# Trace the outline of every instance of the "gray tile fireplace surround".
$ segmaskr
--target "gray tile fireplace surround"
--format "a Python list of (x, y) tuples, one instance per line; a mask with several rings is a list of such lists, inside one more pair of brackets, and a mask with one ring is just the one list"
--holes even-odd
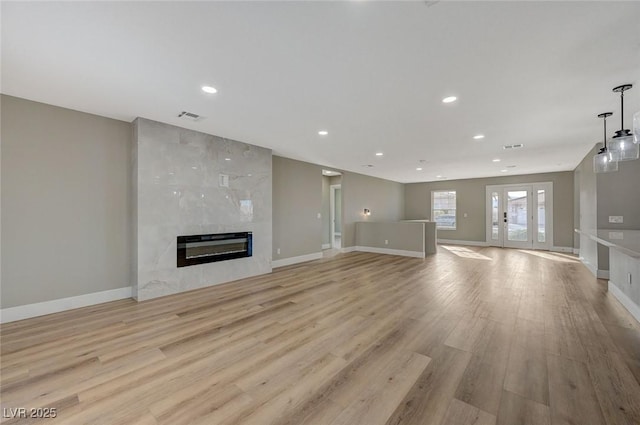
[[(134, 123), (132, 174), (133, 213), (132, 250), (134, 254), (132, 271), (133, 296), (140, 301), (271, 272), (272, 224), (272, 159), (271, 150), (137, 117)], [(178, 268), (176, 260), (177, 236), (247, 231), (253, 233), (253, 255), (248, 257)]]

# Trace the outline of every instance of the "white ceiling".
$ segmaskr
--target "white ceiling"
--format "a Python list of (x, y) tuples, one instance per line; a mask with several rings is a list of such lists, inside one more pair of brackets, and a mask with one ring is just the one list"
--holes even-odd
[[(619, 98), (610, 89), (625, 82), (636, 85), (625, 97), (625, 127), (630, 129), (632, 113), (640, 110), (640, 2), (440, 2), (349, 2), (2, 2), (2, 93), (128, 121), (140, 116), (271, 148), (279, 155), (401, 182), (432, 181), (440, 174), (450, 179), (572, 170), (603, 134), (597, 113), (613, 110), (609, 134), (619, 127)], [(175, 118), (184, 109), (207, 118), (195, 124)], [(199, 88), (206, 83), (219, 89), (216, 95), (205, 95)], [(524, 143), (523, 149), (506, 153), (502, 144)], [(445, 106), (440, 99), (455, 94), (459, 101)], [(478, 132), (487, 135), (481, 142), (472, 139)], [(507, 165), (517, 165), (504, 174), (499, 171)], [(324, 138), (316, 133), (323, 128), (330, 132)]]

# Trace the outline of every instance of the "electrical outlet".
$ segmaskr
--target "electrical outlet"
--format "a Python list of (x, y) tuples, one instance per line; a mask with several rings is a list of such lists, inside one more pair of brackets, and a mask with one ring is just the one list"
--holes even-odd
[(467, 218), (468, 216), (469, 215), (465, 212), (463, 215), (464, 218)]
[(321, 213), (317, 213), (317, 218), (320, 219), (322, 218)]
[(277, 253), (278, 255), (282, 253), (281, 252), (280, 248), (277, 248)]
[(609, 216), (609, 223), (623, 223), (623, 216)]
[(384, 241), (385, 245), (388, 245), (389, 241), (387, 240)]

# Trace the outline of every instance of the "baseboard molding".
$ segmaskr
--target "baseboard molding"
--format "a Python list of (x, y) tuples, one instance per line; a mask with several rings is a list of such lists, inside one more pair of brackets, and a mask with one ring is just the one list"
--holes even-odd
[(7, 308), (0, 310), (0, 323), (6, 323), (25, 319), (79, 308), (132, 297), (132, 287), (124, 287), (116, 289), (87, 294), (26, 305)]
[(331, 248), (331, 244), (322, 244), (321, 249), (329, 249)]
[(350, 246), (352, 247), (347, 247), (341, 248), (341, 252), (343, 253), (347, 253), (356, 251), (356, 247), (354, 246)]
[(425, 258), (424, 252), (410, 251), (406, 250), (402, 250), (383, 248), (360, 246), (354, 247), (356, 251), (383, 254), (403, 256), (418, 258)]
[(476, 246), (485, 247), (490, 245), (487, 242), (483, 241), (468, 241), (460, 240), (440, 239), (438, 237), (437, 242), (439, 244), (462, 245), (472, 246)]
[(573, 254), (579, 256), (580, 251), (579, 248), (573, 248)]
[(304, 262), (311, 261), (323, 258), (322, 252), (315, 253), (299, 256), (281, 259), (272, 261), (272, 268), (277, 268)]
[(550, 249), (551, 252), (555, 252), (568, 253), (572, 254), (574, 253), (574, 249), (572, 247), (552, 246)]
[(604, 270), (598, 269), (592, 264), (586, 261), (585, 261), (584, 257), (579, 257), (579, 259), (589, 270), (593, 275), (595, 277), (599, 279), (609, 279), (609, 270)]
[(602, 270), (598, 269), (596, 273), (596, 277), (599, 279), (609, 279), (610, 277), (610, 271), (608, 270)]
[(610, 280), (608, 283), (608, 291), (623, 305), (638, 322), (640, 322), (640, 307), (636, 304), (623, 292), (613, 283)]

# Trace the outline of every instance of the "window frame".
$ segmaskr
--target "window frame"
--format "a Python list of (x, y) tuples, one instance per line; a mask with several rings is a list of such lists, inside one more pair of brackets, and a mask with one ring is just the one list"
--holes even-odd
[[(450, 230), (452, 231), (457, 230), (458, 217), (457, 212), (457, 190), (437, 189), (439, 190), (432, 190), (431, 193), (431, 221), (436, 222), (436, 230)], [(445, 192), (449, 193), (453, 192), (455, 197), (455, 207), (454, 211), (455, 223), (453, 227), (443, 227), (439, 226), (435, 219), (434, 197), (436, 193), (440, 193)]]

